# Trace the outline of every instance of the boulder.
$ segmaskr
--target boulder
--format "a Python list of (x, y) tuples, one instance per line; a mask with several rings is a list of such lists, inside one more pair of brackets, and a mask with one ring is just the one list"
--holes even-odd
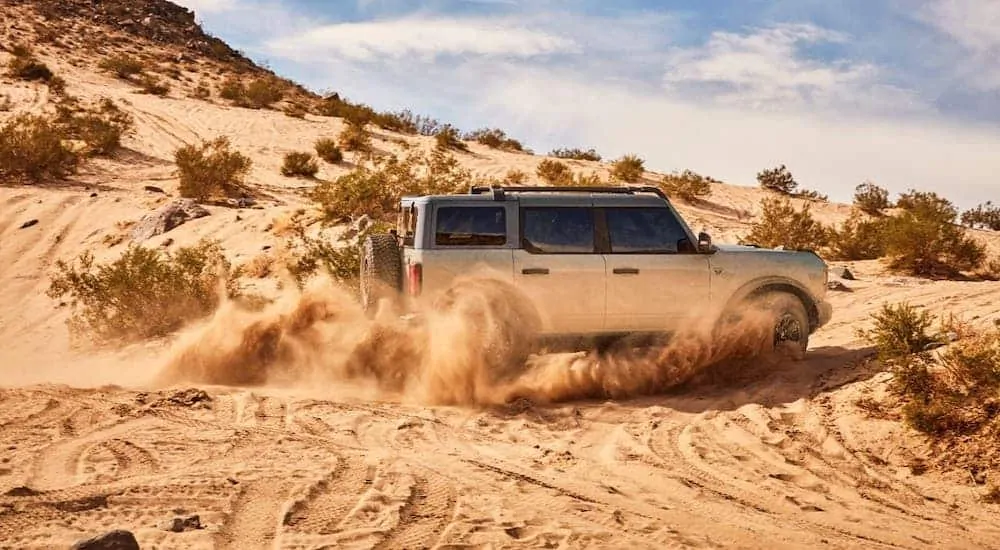
[(162, 529), (177, 533), (184, 532), (190, 530), (196, 530), (203, 529), (198, 515), (189, 515), (191, 516), (177, 517), (163, 523)]
[(166, 233), (188, 221), (210, 215), (206, 209), (199, 205), (192, 199), (176, 199), (159, 209), (145, 216), (136, 224), (131, 233), (132, 240), (143, 241), (158, 235)]
[(840, 278), (846, 280), (856, 280), (853, 274), (848, 268), (844, 267), (835, 271), (835, 274)]
[(71, 547), (71, 550), (139, 550), (139, 546), (135, 537), (131, 532), (123, 530), (115, 530), (96, 537), (78, 542)]

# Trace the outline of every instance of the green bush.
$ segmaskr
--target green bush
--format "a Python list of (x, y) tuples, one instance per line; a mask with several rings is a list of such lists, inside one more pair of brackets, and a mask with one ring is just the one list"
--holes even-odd
[(220, 285), (231, 297), (239, 293), (238, 285), (228, 272), (230, 266), (217, 243), (204, 241), (196, 246), (183, 248), (172, 254), (162, 249), (152, 249), (134, 245), (129, 247), (119, 259), (103, 265), (96, 265), (92, 253), (84, 252), (75, 263), (57, 262), (57, 273), (52, 276), (48, 296), (56, 300), (68, 296), (74, 312), (69, 324), (75, 335), (86, 335), (98, 342), (118, 341), (129, 342), (166, 335), (183, 327), (186, 323), (203, 318), (213, 312), (220, 302)]
[(449, 125), (445, 125), (435, 136), (436, 147), (442, 150), (455, 149), (463, 151), (469, 150), (467, 146), (461, 139), (458, 130)]
[(912, 191), (901, 196), (897, 201), (897, 208), (902, 210), (898, 215), (888, 219), (886, 230), (886, 251), (892, 269), (918, 276), (954, 276), (962, 272), (977, 270), (986, 258), (985, 247), (966, 235), (961, 227), (955, 224), (957, 211), (949, 201), (931, 192)]
[(139, 79), (138, 83), (141, 91), (146, 94), (161, 96), (166, 96), (170, 90), (169, 84), (150, 74), (145, 74)]
[(979, 205), (974, 209), (964, 212), (961, 217), (961, 221), (963, 225), (973, 228), (979, 228), (988, 229), (994, 231), (1000, 231), (1000, 207), (994, 206), (991, 200)]
[(223, 136), (210, 141), (203, 141), (199, 146), (189, 145), (179, 148), (175, 153), (175, 160), (180, 176), (180, 193), (182, 197), (194, 198), (199, 201), (204, 201), (219, 193), (229, 196), (238, 196), (244, 189), (244, 181), (252, 166), (252, 160), (236, 151), (231, 150), (228, 138)]
[(557, 158), (575, 160), (599, 162), (602, 158), (593, 147), (585, 151), (578, 148), (561, 148), (552, 150), (549, 155)]
[(321, 138), (315, 143), (315, 147), (318, 157), (331, 164), (340, 164), (343, 160), (343, 153), (334, 140), (327, 138)]
[(36, 183), (48, 179), (62, 179), (76, 172), (80, 159), (79, 154), (64, 143), (66, 136), (64, 130), (57, 122), (46, 116), (27, 114), (20, 114), (0, 124), (0, 179), (24, 180)]
[(122, 110), (110, 99), (103, 98), (96, 107), (74, 109), (63, 105), (57, 106), (58, 120), (65, 130), (66, 136), (71, 139), (82, 140), (87, 146), (86, 153), (90, 156), (107, 156), (120, 148), (122, 138), (131, 132), (134, 126), (134, 120), (130, 114)]
[(784, 164), (779, 167), (770, 169), (765, 169), (757, 174), (757, 180), (761, 187), (765, 189), (775, 191), (784, 194), (793, 194), (799, 185)]
[(888, 198), (889, 194), (887, 190), (872, 183), (868, 182), (860, 184), (856, 187), (853, 201), (854, 206), (866, 213), (872, 215), (879, 215), (891, 206)]
[(554, 186), (563, 186), (572, 185), (573, 181), (573, 174), (571, 169), (565, 164), (561, 162), (549, 159), (543, 159), (536, 168), (536, 175), (545, 182)]
[(252, 80), (245, 88), (242, 99), (239, 103), (242, 106), (254, 109), (260, 109), (267, 108), (279, 101), (284, 97), (286, 86), (280, 81), (276, 79), (267, 77), (263, 77)]
[(339, 143), (341, 148), (345, 151), (352, 151), (366, 153), (372, 151), (372, 142), (371, 137), (366, 128), (366, 122), (362, 119), (346, 119), (346, 125), (339, 137)]
[(306, 279), (321, 271), (339, 283), (346, 283), (353, 288), (358, 287), (354, 283), (360, 275), (361, 260), (360, 255), (360, 245), (368, 234), (387, 230), (388, 226), (380, 222), (373, 223), (358, 233), (347, 246), (335, 246), (330, 239), (316, 238), (308, 236), (300, 220), (293, 218), (291, 227), (296, 241), (292, 245), (300, 251), (288, 266), (289, 271), (298, 285), (302, 286)]
[(927, 333), (932, 326), (935, 318), (928, 312), (904, 302), (893, 305), (884, 302), (880, 310), (872, 314), (873, 327), (859, 330), (857, 334), (874, 346), (880, 360), (888, 362), (896, 361), (908, 356), (925, 352), (936, 340)]
[(314, 156), (307, 152), (291, 152), (285, 155), (281, 171), (282, 175), (289, 177), (300, 177), (313, 178), (318, 173), (319, 169), (318, 162)]
[(883, 257), (886, 252), (887, 221), (883, 218), (867, 218), (854, 211), (844, 223), (839, 230), (833, 230), (830, 235), (830, 255), (832, 259), (848, 261), (870, 260)]
[(33, 56), (26, 56), (22, 57), (16, 56), (11, 59), (8, 63), (8, 73), (10, 77), (28, 81), (39, 81), (48, 82), (54, 77), (54, 73), (42, 62)]
[(613, 163), (611, 170), (611, 175), (614, 180), (630, 183), (634, 183), (640, 180), (644, 173), (644, 160), (635, 155), (630, 155), (624, 156)]
[(759, 218), (752, 224), (750, 233), (740, 242), (768, 248), (782, 247), (792, 250), (818, 250), (828, 245), (831, 231), (813, 218), (810, 211), (810, 206), (807, 202), (801, 210), (796, 210), (787, 198), (780, 199), (765, 199), (761, 202), (762, 212)]
[(99, 64), (99, 68), (115, 74), (118, 78), (127, 80), (136, 75), (142, 74), (146, 67), (144, 62), (137, 58), (124, 54), (103, 59)]
[(660, 186), (668, 196), (676, 197), (689, 202), (695, 201), (703, 197), (708, 197), (711, 193), (711, 179), (696, 173), (690, 170), (686, 170), (679, 174), (669, 174), (664, 176)]
[(493, 129), (483, 128), (485, 129), (476, 130), (467, 134), (464, 139), (477, 142), (484, 145), (492, 148), (501, 150), (523, 152), (525, 147), (517, 140), (508, 137), (505, 132), (499, 129)]

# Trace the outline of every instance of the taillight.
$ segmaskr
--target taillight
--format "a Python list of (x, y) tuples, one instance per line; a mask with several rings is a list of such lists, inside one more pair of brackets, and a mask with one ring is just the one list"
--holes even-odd
[(411, 296), (419, 296), (422, 289), (422, 264), (418, 263), (408, 264), (408, 269), (407, 273), (408, 279), (408, 291)]

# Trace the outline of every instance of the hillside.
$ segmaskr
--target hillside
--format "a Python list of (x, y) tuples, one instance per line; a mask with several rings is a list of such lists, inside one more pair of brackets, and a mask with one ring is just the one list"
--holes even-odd
[[(215, 238), (235, 266), (282, 255), (289, 238), (288, 220), (297, 210), (314, 208), (307, 190), (350, 172), (365, 159), (350, 151), (342, 164), (321, 163), (316, 179), (286, 177), (279, 172), (286, 152), (311, 151), (319, 138), (336, 139), (348, 124), (343, 117), (320, 115), (330, 102), (263, 69), (197, 27), (190, 12), (163, 1), (0, 1), (0, 66), (15, 58), (14, 44), (24, 44), (66, 84), (62, 93), (45, 83), (0, 76), (0, 123), (24, 113), (52, 113), (71, 96), (84, 105), (106, 98), (132, 117), (135, 125), (114, 154), (87, 159), (68, 179), (0, 183), (0, 447), (0, 547), (35, 548), (69, 547), (76, 540), (119, 527), (134, 532), (144, 548), (324, 548), (666, 548), (799, 548), (803, 547), (988, 548), (1000, 540), (1000, 508), (980, 500), (1000, 472), (956, 457), (901, 422), (896, 408), (872, 414), (857, 404), (887, 397), (891, 374), (870, 361), (873, 350), (854, 333), (885, 302), (909, 301), (987, 328), (1000, 320), (1000, 282), (934, 281), (890, 273), (881, 261), (832, 262), (855, 272), (846, 292), (832, 292), (834, 320), (814, 336), (810, 358), (802, 365), (755, 366), (736, 372), (713, 372), (665, 395), (566, 400), (559, 397), (589, 394), (587, 368), (642, 370), (644, 365), (589, 363), (573, 357), (542, 357), (535, 373), (518, 382), (530, 398), (506, 403), (507, 387), (477, 395), (476, 406), (438, 406), (462, 393), (469, 366), (453, 359), (475, 343), (459, 342), (417, 394), (382, 393), (370, 380), (349, 380), (323, 368), (370, 344), (371, 328), (329, 287), (312, 298), (328, 313), (286, 383), (252, 387), (157, 379), (185, 343), (206, 335), (201, 351), (208, 355), (258, 344), (246, 318), (226, 315), (174, 337), (147, 340), (124, 347), (75, 346), (67, 326), (71, 307), (46, 295), (58, 263), (90, 250), (98, 263), (118, 258), (134, 240), (131, 233), (143, 217), (180, 196), (175, 150), (223, 135), (253, 163), (246, 180), (253, 204), (204, 204), (209, 214), (140, 243), (169, 251)], [(747, 185), (715, 183), (703, 201), (676, 204), (693, 229), (709, 231), (717, 242), (735, 242), (747, 233), (769, 193)], [(468, 151), (452, 151), (459, 164), (479, 176), (501, 179), (517, 169), (537, 184), (536, 166), (546, 157), (467, 142)], [(281, 83), (283, 97), (266, 108), (240, 107), (219, 94), (233, 78)], [(431, 154), (436, 138), (369, 125), (379, 155)], [(243, 277), (248, 288), (291, 308), (304, 305), (280, 273)], [(170, 85), (165, 94), (143, 93), (142, 77), (121, 78), (100, 65), (121, 54), (142, 58), (143, 74)], [(815, 219), (834, 226), (849, 218), (851, 205), (809, 201)], [(609, 162), (566, 161), (576, 172), (609, 178)], [(174, 532), (162, 523), (197, 513), (201, 527)], [(1000, 232), (973, 231), (995, 258), (1000, 254)], [(986, 442), (981, 464), (997, 463), (997, 448)], [(401, 369), (399, 354), (370, 360)], [(302, 309), (268, 322), (294, 325)], [(672, 355), (698, 355), (699, 349), (670, 348)], [(325, 233), (333, 239), (350, 227), (343, 223)], [(665, 174), (647, 171), (643, 179), (655, 183)]]

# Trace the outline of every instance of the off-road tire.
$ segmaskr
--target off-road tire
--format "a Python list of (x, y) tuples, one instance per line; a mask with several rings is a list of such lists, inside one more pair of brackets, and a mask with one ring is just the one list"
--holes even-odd
[(475, 345), (483, 360), (488, 366), (495, 381), (508, 380), (522, 373), (531, 354), (537, 351), (537, 338), (541, 323), (537, 311), (526, 295), (509, 283), (489, 278), (470, 277), (458, 279), (433, 302), (432, 309), (438, 313), (458, 316), (475, 337)]
[(810, 325), (808, 313), (805, 306), (800, 298), (787, 292), (771, 292), (758, 298), (755, 303), (769, 315), (771, 324), (770, 334), (763, 344), (762, 354), (768, 357), (796, 361), (800, 361), (805, 358), (808, 346)]
[(368, 235), (362, 245), (360, 275), (361, 299), (362, 306), (365, 311), (371, 313), (378, 307), (380, 301), (384, 299), (389, 301), (391, 306), (396, 307), (402, 286), (402, 260), (399, 246), (394, 235), (381, 233)]

